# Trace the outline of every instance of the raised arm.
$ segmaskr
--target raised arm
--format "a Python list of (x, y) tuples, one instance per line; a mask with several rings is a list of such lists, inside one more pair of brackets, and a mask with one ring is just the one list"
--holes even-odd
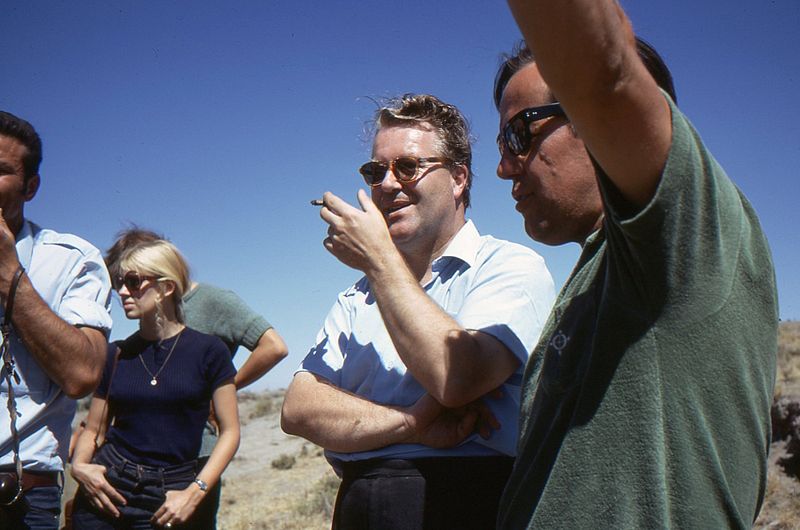
[(398, 443), (419, 443), (433, 447), (450, 447), (465, 439), (473, 430), (479, 415), (477, 409), (466, 409), (450, 412), (427, 394), (408, 408), (386, 406), (374, 403), (332, 385), (323, 378), (307, 372), (298, 372), (286, 392), (281, 417), (281, 427), (286, 433), (301, 436), (326, 449), (338, 452), (355, 452), (372, 450)]
[(637, 206), (643, 206), (653, 197), (665, 164), (671, 140), (671, 117), (668, 105), (653, 79), (637, 56), (632, 28), (616, 0), (509, 0), (509, 5), (527, 43), (533, 52), (541, 75), (565, 110), (576, 131), (594, 157), (626, 199)]
[(265, 374), (286, 357), (288, 353), (288, 349), (285, 343), (279, 334), (272, 327), (262, 334), (256, 346), (252, 351), (248, 358), (236, 374), (235, 383), (237, 389), (241, 389), (257, 380)]
[[(77, 327), (70, 324), (57, 315), (40, 296), (32, 284), (27, 274), (23, 273), (19, 280), (13, 305), (12, 320), (15, 332), (42, 369), (69, 397), (76, 398), (87, 395), (95, 389), (101, 377), (107, 346), (106, 338), (103, 332), (90, 327)], [(5, 306), (8, 300), (11, 283), (20, 264), (15, 247), (15, 238), (3, 219), (0, 210), (0, 302)]]

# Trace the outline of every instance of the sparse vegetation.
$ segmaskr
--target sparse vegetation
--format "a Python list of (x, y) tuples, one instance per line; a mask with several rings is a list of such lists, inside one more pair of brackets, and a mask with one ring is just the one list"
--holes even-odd
[(281, 454), (278, 458), (274, 459), (271, 463), (271, 468), (281, 470), (291, 469), (296, 463), (296, 457), (285, 454)]
[(779, 328), (778, 369), (776, 380), (776, 396), (780, 396), (786, 393), (793, 394), (800, 394), (800, 322), (794, 321), (789, 321), (781, 324)]
[[(800, 528), (800, 511), (797, 500), (800, 496), (800, 481), (798, 477), (787, 475), (783, 467), (778, 463), (786, 456), (787, 440), (774, 440), (771, 448), (769, 473), (768, 477), (766, 495), (760, 514), (754, 525), (754, 529), (765, 530), (787, 530)], [(778, 366), (776, 377), (776, 386), (775, 393), (776, 399), (782, 397), (793, 397), (800, 400), (800, 322), (794, 321), (782, 322), (779, 329)]]
[(332, 474), (328, 474), (315, 483), (309, 491), (307, 491), (304, 497), (297, 505), (297, 512), (303, 517), (322, 515), (326, 519), (330, 520), (332, 516), (336, 497), (340, 482), (339, 478)]
[(282, 405), (284, 390), (264, 393), (243, 392), (239, 394), (239, 402), (241, 407), (245, 403), (249, 404), (247, 408), (249, 412), (245, 415), (240, 412), (243, 422), (270, 415), (274, 413), (279, 412)]

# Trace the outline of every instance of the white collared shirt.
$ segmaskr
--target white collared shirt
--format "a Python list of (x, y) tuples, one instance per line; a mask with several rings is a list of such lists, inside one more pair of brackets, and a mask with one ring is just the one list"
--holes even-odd
[[(87, 326), (99, 329), (108, 334), (112, 324), (110, 314), (110, 279), (99, 251), (81, 238), (44, 229), (26, 220), (17, 238), (16, 248), (19, 259), (38, 294), (58, 316), (71, 325)], [(76, 401), (67, 397), (39, 366), (13, 331), (10, 337), (12, 353), (20, 380), (14, 387), (18, 416), (16, 425), (20, 438), (20, 453), (25, 470), (46, 471), (62, 471), (66, 460), (72, 421), (76, 407)], [(3, 378), (0, 390), (0, 466), (13, 465), (13, 454), (8, 411), (6, 407), (8, 396), (7, 382)]]
[[(530, 352), (536, 344), (555, 297), (553, 280), (542, 258), (528, 247), (480, 235), (470, 220), (459, 231), (442, 254), (432, 264), (432, 279), (423, 287), (427, 294), (464, 328), (481, 331), (497, 338), (520, 360), (520, 366), (504, 385), (502, 399), (486, 400), (502, 427), (486, 441), (474, 434), (458, 447), (442, 450), (411, 444), (394, 445), (374, 451), (351, 453), (325, 452), (330, 460), (350, 461), (371, 458), (415, 458), (437, 456), (464, 456), (515, 455), (521, 375)], [(426, 392), (406, 369), (386, 329), (367, 279), (363, 278), (352, 287), (340, 294), (317, 337), (317, 343), (304, 360), (300, 369), (323, 377), (339, 387), (377, 403), (400, 406), (412, 405)]]

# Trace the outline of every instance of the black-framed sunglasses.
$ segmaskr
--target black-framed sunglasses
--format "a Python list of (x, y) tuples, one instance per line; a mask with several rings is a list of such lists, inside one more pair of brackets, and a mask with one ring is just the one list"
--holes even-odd
[(119, 291), (123, 285), (131, 292), (138, 291), (141, 287), (143, 281), (148, 280), (157, 280), (160, 278), (156, 276), (141, 275), (137, 272), (133, 271), (127, 271), (123, 276), (118, 276), (114, 279), (113, 286), (115, 290)]
[(359, 170), (365, 181), (369, 186), (374, 187), (380, 186), (386, 175), (387, 171), (391, 170), (397, 180), (403, 183), (409, 183), (414, 181), (421, 177), (420, 169), (426, 166), (437, 164), (449, 165), (453, 163), (449, 158), (439, 157), (419, 157), (404, 156), (396, 158), (388, 163), (372, 160), (362, 165)]
[(515, 156), (519, 156), (529, 150), (533, 136), (530, 129), (530, 124), (540, 120), (555, 116), (567, 116), (558, 102), (541, 106), (527, 108), (514, 115), (507, 123), (498, 136), (497, 140), (499, 149), (501, 153), (506, 149)]

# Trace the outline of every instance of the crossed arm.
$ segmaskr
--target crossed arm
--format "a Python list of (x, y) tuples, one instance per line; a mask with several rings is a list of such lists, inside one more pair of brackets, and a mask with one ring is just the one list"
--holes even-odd
[(452, 447), (472, 433), (478, 420), (490, 421), (487, 407), (478, 404), (453, 410), (445, 408), (429, 395), (424, 395), (410, 407), (397, 407), (378, 404), (334, 386), (323, 378), (307, 372), (299, 372), (294, 378), (286, 394), (281, 417), (281, 427), (287, 433), (301, 436), (326, 449), (338, 452), (353, 452), (366, 451), (400, 443), (415, 443), (436, 447)]
[(472, 402), (501, 385), (519, 365), (519, 359), (499, 340), (488, 334), (464, 328), (441, 308), (422, 288), (419, 281), (412, 273), (405, 259), (391, 240), (383, 216), (364, 191), (359, 191), (358, 198), (361, 208), (356, 208), (329, 192), (325, 194), (325, 206), (320, 214), (331, 227), (326, 248), (345, 264), (363, 271), (368, 278), (387, 330), (400, 358), (417, 381), (438, 401), (446, 407), (460, 407)]
[(354, 208), (330, 193), (326, 194), (322, 217), (332, 226), (326, 247), (344, 263), (365, 271), (385, 325), (397, 352), (408, 370), (428, 393), (410, 407), (394, 407), (374, 403), (329, 384), (324, 378), (302, 372), (295, 376), (285, 398), (281, 424), (286, 432), (302, 436), (328, 449), (343, 452), (365, 451), (398, 443), (417, 443), (437, 447), (449, 447), (457, 444), (477, 428), (487, 438), (489, 428), (499, 427), (480, 398), (504, 383), (519, 365), (519, 360), (499, 340), (485, 333), (464, 329), (427, 295), (392, 242), (382, 216), (365, 193), (359, 192), (360, 209)]

